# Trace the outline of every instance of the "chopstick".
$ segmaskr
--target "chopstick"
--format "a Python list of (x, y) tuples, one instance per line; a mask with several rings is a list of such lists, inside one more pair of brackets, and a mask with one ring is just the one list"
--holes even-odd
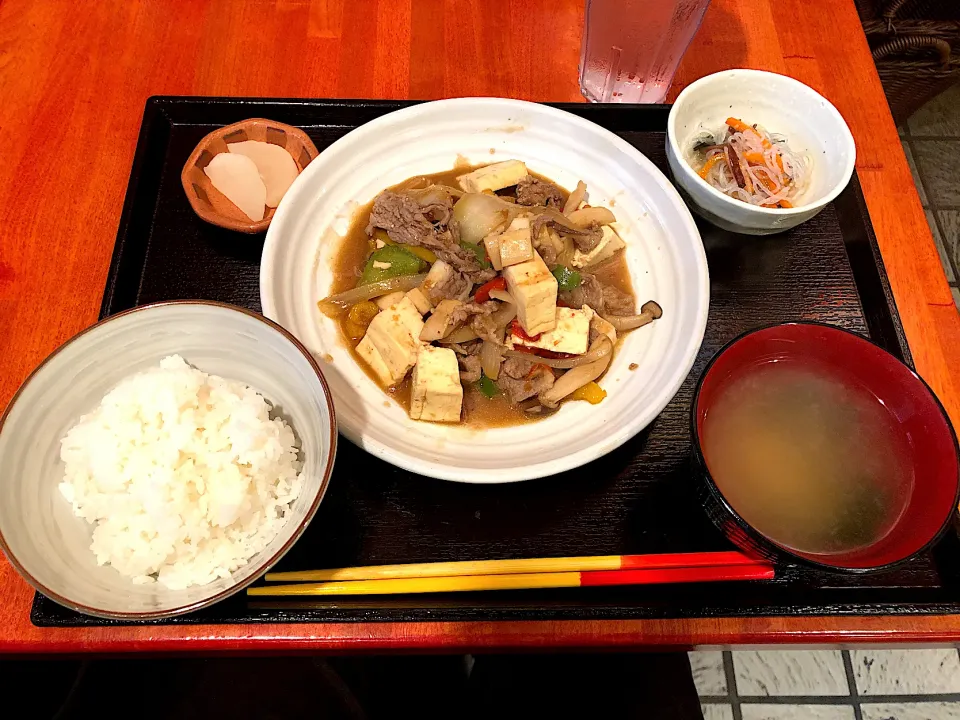
[(252, 596), (313, 596), (401, 594), (533, 589), (700, 582), (706, 582), (773, 579), (774, 567), (758, 563), (751, 565), (733, 565), (624, 570), (609, 570), (574, 572), (523, 573), (515, 574), (401, 578), (267, 586), (248, 588), (247, 593)]
[(265, 580), (269, 582), (290, 582), (353, 581), (386, 579), (492, 575), (527, 573), (547, 573), (613, 570), (664, 569), (716, 566), (768, 567), (768, 563), (736, 551), (676, 553), (639, 555), (542, 558), (425, 563), (356, 567), (321, 570), (266, 573)]

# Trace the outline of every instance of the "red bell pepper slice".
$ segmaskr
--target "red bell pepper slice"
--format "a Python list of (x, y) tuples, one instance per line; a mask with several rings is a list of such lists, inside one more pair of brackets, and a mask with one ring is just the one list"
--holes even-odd
[(530, 342), (535, 342), (540, 339), (542, 332), (532, 336), (526, 333), (518, 319), (514, 319), (511, 324), (511, 333), (523, 340)]
[(493, 279), (485, 283), (478, 288), (474, 296), (475, 302), (480, 303), (487, 302), (490, 298), (490, 292), (494, 290), (506, 290), (506, 280), (501, 276)]

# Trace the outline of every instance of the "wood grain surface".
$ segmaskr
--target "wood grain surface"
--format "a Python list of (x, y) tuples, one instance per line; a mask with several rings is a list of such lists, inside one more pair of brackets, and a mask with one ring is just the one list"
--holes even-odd
[[(22, 380), (49, 352), (96, 319), (145, 100), (153, 94), (313, 97), (435, 98), (468, 95), (497, 95), (543, 101), (578, 101), (577, 66), (583, 8), (581, 0), (128, 0), (77, 3), (71, 0), (1, 0), (0, 5), (0, 148), (0, 403), (6, 403)], [(960, 322), (851, 0), (715, 0), (679, 72), (672, 94), (704, 74), (736, 66), (783, 72), (804, 81), (832, 100), (850, 124), (858, 146), (857, 169), (918, 372), (931, 384), (957, 424), (960, 419)], [(28, 622), (32, 591), (5, 562), (0, 562), (0, 653), (77, 652), (229, 652), (346, 651), (657, 645), (676, 647), (766, 643), (909, 642), (960, 642), (960, 617), (733, 618), (701, 620), (503, 623), (451, 623), (140, 627), (40, 630)]]

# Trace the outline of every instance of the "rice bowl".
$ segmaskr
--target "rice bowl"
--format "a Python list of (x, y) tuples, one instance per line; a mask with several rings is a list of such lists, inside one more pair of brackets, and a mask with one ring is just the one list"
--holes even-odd
[[(46, 359), (23, 383), (0, 418), (0, 549), (29, 584), (55, 602), (86, 615), (127, 620), (159, 619), (194, 611), (241, 591), (279, 561), (299, 538), (313, 518), (327, 489), (336, 453), (337, 431), (332, 399), (323, 376), (311, 355), (283, 329), (252, 311), (209, 301), (174, 301), (139, 307), (114, 315), (75, 336)], [(302, 483), (274, 537), (228, 576), (183, 588), (172, 588), (162, 582), (134, 582), (109, 564), (100, 565), (91, 549), (94, 527), (76, 514), (59, 489), (67, 469), (60, 456), (62, 439), (124, 379), (158, 365), (162, 359), (178, 353), (200, 371), (254, 387), (296, 434)]]

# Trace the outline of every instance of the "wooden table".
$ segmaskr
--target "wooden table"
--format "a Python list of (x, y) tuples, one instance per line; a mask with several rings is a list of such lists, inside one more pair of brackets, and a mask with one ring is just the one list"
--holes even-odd
[[(145, 100), (155, 94), (309, 97), (433, 98), (469, 95), (496, 95), (543, 101), (580, 101), (577, 74), (583, 0), (103, 0), (79, 3), (74, 0), (0, 0), (0, 325), (0, 404), (5, 404), (28, 373), (53, 349), (96, 320)], [(960, 323), (888, 108), (851, 0), (715, 0), (677, 76), (672, 93), (705, 74), (732, 67), (758, 68), (795, 76), (833, 100), (850, 125), (858, 145), (857, 169), (916, 365), (960, 426)], [(451, 651), (489, 648), (656, 645), (677, 647), (765, 643), (908, 642), (960, 642), (960, 617), (731, 618), (706, 620), (498, 623), (327, 624), (38, 629), (28, 621), (32, 590), (0, 559), (0, 653), (105, 652), (264, 652), (411, 649)]]

